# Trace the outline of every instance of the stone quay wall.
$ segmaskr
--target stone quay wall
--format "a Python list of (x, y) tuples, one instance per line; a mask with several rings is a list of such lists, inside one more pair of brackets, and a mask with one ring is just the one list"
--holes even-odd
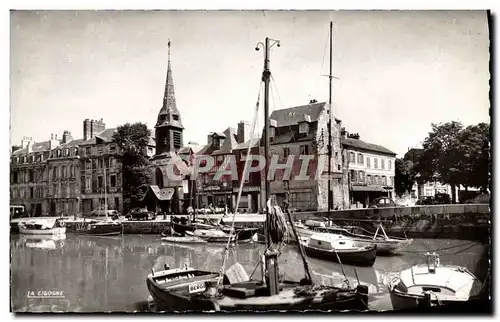
[(456, 204), (452, 205), (435, 205), (408, 207), (357, 209), (326, 212), (293, 213), (295, 220), (317, 219), (330, 221), (334, 224), (346, 226), (360, 226), (368, 231), (375, 232), (379, 222), (383, 224), (386, 234), (396, 237), (421, 238), (452, 239), (479, 240), (486, 243), (490, 242), (491, 235), (490, 208), (488, 204)]

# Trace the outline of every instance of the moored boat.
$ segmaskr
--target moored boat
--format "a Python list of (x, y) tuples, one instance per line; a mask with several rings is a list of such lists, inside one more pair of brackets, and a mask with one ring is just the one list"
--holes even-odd
[(280, 281), (278, 294), (270, 295), (268, 287), (262, 280), (250, 280), (240, 264), (236, 263), (226, 271), (222, 279), (220, 287), (216, 286), (220, 277), (217, 272), (202, 271), (189, 267), (170, 269), (167, 266), (165, 270), (150, 273), (146, 281), (148, 289), (155, 302), (156, 307), (160, 310), (171, 311), (204, 311), (208, 310), (223, 311), (241, 311), (306, 310), (365, 310), (368, 299), (366, 286), (360, 285), (356, 289), (325, 286), (302, 285), (298, 282), (286, 281)]
[(236, 237), (234, 234), (232, 235), (226, 233), (221, 230), (217, 229), (198, 229), (192, 232), (188, 231), (185, 232), (186, 236), (191, 237), (196, 237), (206, 241), (210, 243), (227, 243), (229, 239), (232, 243), (236, 241)]
[[(403, 250), (410, 245), (413, 241), (413, 239), (409, 239), (392, 237), (388, 237), (382, 225), (380, 224), (377, 229), (373, 236), (363, 235), (364, 234), (353, 232), (356, 230), (364, 230), (358, 227), (321, 227), (313, 229), (319, 232), (331, 233), (341, 235), (350, 238), (356, 242), (361, 245), (368, 245), (373, 244), (377, 245), (377, 254), (388, 254)], [(379, 234), (380, 230), (382, 233), (381, 237)]]
[(98, 221), (96, 220), (92, 220), (90, 221), (84, 221), (78, 224), (77, 225), (77, 231), (76, 229), (77, 234), (84, 235), (107, 236), (112, 236), (121, 235), (123, 232), (123, 226), (120, 222), (111, 220)]
[(166, 236), (161, 238), (161, 240), (167, 242), (177, 244), (205, 244), (208, 242), (198, 237), (192, 237), (186, 236), (182, 237), (170, 236)]
[(35, 219), (24, 222), (19, 222), (19, 233), (23, 234), (36, 235), (64, 235), (66, 232), (66, 228), (63, 220), (59, 218), (47, 218), (43, 219)]
[(360, 245), (351, 239), (341, 235), (326, 233), (316, 233), (307, 238), (302, 237), (300, 241), (301, 244), (304, 248), (307, 255), (321, 259), (339, 262), (343, 264), (347, 264), (361, 266), (372, 266), (376, 259), (376, 252), (377, 246), (372, 244), (368, 245)]
[(414, 309), (418, 307), (444, 306), (452, 304), (463, 303), (476, 298), (480, 296), (483, 284), (469, 271), (463, 267), (452, 265), (440, 265), (439, 256), (435, 253), (425, 253), (426, 263), (415, 265), (402, 271), (396, 276), (391, 279), (388, 286), (391, 300), (394, 310)]

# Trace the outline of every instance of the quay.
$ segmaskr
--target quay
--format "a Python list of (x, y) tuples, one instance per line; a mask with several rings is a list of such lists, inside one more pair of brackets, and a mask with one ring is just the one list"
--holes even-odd
[[(378, 222), (382, 222), (387, 233), (396, 237), (423, 238), (479, 240), (488, 243), (491, 229), (489, 205), (481, 204), (455, 204), (451, 205), (436, 205), (409, 207), (355, 209), (331, 211), (301, 212), (291, 214), (294, 220), (325, 220), (342, 226), (360, 226), (369, 231), (375, 231), (375, 226)], [(125, 234), (159, 234), (170, 228), (170, 219), (167, 215), (166, 219), (135, 221), (122, 221)], [(258, 214), (237, 214), (234, 220), (236, 226), (251, 227), (262, 227), (264, 220), (264, 215)], [(231, 224), (233, 216), (218, 214), (198, 214), (197, 218), (203, 219), (222, 220), (227, 224)], [(71, 217), (66, 217), (67, 232), (75, 232), (78, 224), (81, 220), (75, 220)], [(28, 220), (28, 218), (11, 219), (11, 229), (16, 227), (18, 222)]]

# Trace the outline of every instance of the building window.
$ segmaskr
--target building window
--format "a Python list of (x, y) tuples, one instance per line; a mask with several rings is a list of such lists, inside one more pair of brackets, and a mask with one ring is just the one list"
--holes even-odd
[(349, 155), (349, 159), (350, 163), (355, 163), (355, 154), (354, 152), (350, 152)]
[(182, 145), (182, 136), (181, 132), (177, 131), (173, 131), (173, 141), (174, 149), (180, 149)]
[(114, 168), (116, 165), (115, 160), (112, 156), (111, 158), (110, 156), (109, 161), (110, 168)]
[(372, 158), (368, 157), (366, 159), (366, 167), (369, 168), (371, 167), (371, 161), (370, 163), (371, 159)]
[(100, 169), (104, 168), (104, 160), (102, 159), (98, 159), (98, 168)]
[(388, 170), (392, 170), (392, 161), (390, 160), (388, 160)]
[(362, 165), (363, 163), (364, 165), (364, 159), (362, 154), (360, 153), (358, 153), (358, 161), (357, 163)]
[(85, 177), (85, 190), (91, 190), (92, 186), (92, 178), (90, 177)]
[(85, 165), (86, 170), (91, 170), (92, 168), (92, 161), (90, 160), (86, 160)]
[(53, 176), (52, 174), (54, 180), (55, 179), (57, 178), (57, 168), (55, 165), (53, 168)]
[(303, 155), (307, 155), (309, 154), (308, 145), (301, 145), (300, 148), (300, 154)]
[(116, 175), (111, 175), (110, 178), (110, 186), (111, 188), (115, 188), (116, 186)]
[(357, 181), (356, 174), (355, 170), (350, 170), (350, 174), (351, 182), (355, 182)]
[(305, 123), (300, 123), (299, 128), (299, 132), (300, 134), (307, 133), (308, 133), (309, 129), (309, 124), (304, 122)]
[(387, 186), (392, 187), (391, 177), (387, 177)]
[(178, 121), (179, 120), (179, 116), (175, 114), (173, 114), (172, 117), (174, 121)]
[(73, 178), (75, 176), (74, 173), (74, 169), (73, 165), (70, 165), (69, 168), (69, 177)]
[(290, 149), (288, 148), (284, 148), (283, 150), (283, 154), (284, 158), (288, 158), (288, 157), (290, 153)]
[(382, 177), (382, 182), (383, 186), (387, 186), (387, 177), (385, 176)]
[(363, 182), (361, 183), (365, 182), (365, 175), (364, 171), (358, 171), (358, 176), (359, 182)]
[(374, 158), (374, 169), (378, 169), (378, 158)]
[(53, 190), (52, 193), (53, 191), (53, 196), (56, 197), (57, 195), (57, 184), (54, 184), (53, 186)]
[(97, 146), (97, 152), (98, 154), (102, 154), (103, 152), (103, 147), (104, 146), (101, 145)]
[(103, 178), (102, 176), (98, 176), (97, 187), (98, 189), (102, 189), (103, 187)]
[(385, 160), (383, 159), (381, 159), (381, 169), (384, 170), (385, 170)]
[(339, 165), (337, 165), (338, 171), (342, 170), (341, 169), (341, 166)]
[(89, 156), (91, 155), (91, 147), (86, 147), (86, 155)]
[(62, 169), (61, 173), (62, 171), (62, 178), (66, 178), (66, 166), (63, 165), (61, 168)]
[(115, 210), (119, 210), (119, 197), (115, 197)]
[(116, 151), (116, 146), (114, 145), (110, 145), (110, 153), (115, 153)]

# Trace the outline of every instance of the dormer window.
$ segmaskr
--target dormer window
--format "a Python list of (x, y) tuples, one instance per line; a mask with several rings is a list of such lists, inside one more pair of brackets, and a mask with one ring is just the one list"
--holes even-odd
[(70, 155), (70, 150), (68, 149), (65, 150), (65, 155), (68, 156)]
[(308, 133), (309, 129), (309, 124), (304, 122), (302, 123), (300, 123), (299, 128), (299, 133), (302, 134)]
[(57, 157), (60, 157), (61, 155), (61, 150), (58, 149), (57, 152)]
[(173, 113), (172, 117), (174, 121), (179, 121), (179, 116), (174, 114)]

